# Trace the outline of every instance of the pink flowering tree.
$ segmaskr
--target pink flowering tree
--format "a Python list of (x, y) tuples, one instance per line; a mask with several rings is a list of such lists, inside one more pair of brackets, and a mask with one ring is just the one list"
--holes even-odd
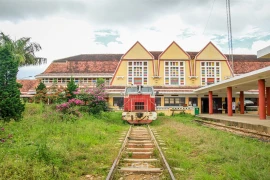
[(95, 87), (91, 87), (87, 89), (77, 89), (77, 91), (75, 93), (79, 99), (83, 101), (89, 106), (89, 110), (88, 111), (93, 114), (98, 114), (102, 111), (107, 111), (108, 107), (107, 105), (105, 87), (104, 80), (102, 79), (98, 79), (97, 86)]
[(90, 90), (90, 95), (89, 112), (93, 114), (98, 114), (102, 111), (107, 111), (108, 108), (106, 98), (105, 100), (106, 95), (105, 90), (105, 84), (103, 83), (98, 86), (91, 91)]
[(60, 104), (56, 106), (57, 111), (62, 112), (65, 116), (66, 114), (65, 118), (68, 120), (69, 119), (73, 119), (73, 120), (77, 118), (75, 117), (80, 117), (81, 115), (82, 114), (78, 111), (78, 107), (84, 104), (84, 102), (83, 101), (79, 99), (74, 98), (72, 99), (71, 99), (67, 102)]

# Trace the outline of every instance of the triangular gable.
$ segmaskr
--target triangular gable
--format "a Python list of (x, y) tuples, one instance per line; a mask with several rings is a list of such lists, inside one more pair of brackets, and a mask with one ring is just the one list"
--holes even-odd
[(195, 59), (200, 60), (227, 60), (226, 56), (222, 53), (221, 52), (211, 41), (195, 56)]
[(187, 54), (174, 40), (166, 49), (166, 50), (162, 52), (159, 56), (159, 59), (174, 59), (189, 60), (190, 58), (189, 54)]
[(139, 41), (137, 41), (122, 57), (121, 59), (142, 59), (146, 60), (147, 59), (152, 59), (150, 60), (154, 59), (154, 56), (148, 51), (143, 47)]

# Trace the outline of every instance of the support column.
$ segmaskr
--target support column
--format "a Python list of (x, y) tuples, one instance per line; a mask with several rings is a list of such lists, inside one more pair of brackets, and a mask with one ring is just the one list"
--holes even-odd
[(267, 101), (267, 116), (270, 116), (270, 87), (266, 87)]
[(198, 99), (197, 103), (198, 102), (197, 106), (199, 107), (199, 113), (201, 114), (202, 113), (202, 109), (201, 102), (202, 104), (201, 99), (201, 97), (197, 97)]
[(240, 114), (244, 114), (244, 98), (245, 100), (244, 96), (244, 92), (242, 91), (240, 91)]
[(232, 116), (233, 115), (232, 106), (232, 87), (227, 87), (227, 104), (228, 116)]
[(265, 120), (266, 119), (266, 115), (265, 100), (265, 80), (263, 79), (259, 79), (261, 80), (258, 80), (259, 97), (259, 117), (261, 120)]
[(212, 91), (209, 91), (209, 97), (208, 95), (209, 99), (208, 97), (209, 103), (209, 114), (213, 114), (213, 100)]
[(189, 97), (185, 97), (185, 103), (188, 107), (189, 105)]

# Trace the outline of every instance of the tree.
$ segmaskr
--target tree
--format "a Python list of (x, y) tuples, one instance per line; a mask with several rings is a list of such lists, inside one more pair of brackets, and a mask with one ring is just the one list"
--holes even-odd
[(78, 87), (75, 83), (74, 79), (75, 78), (71, 77), (71, 81), (69, 83), (68, 81), (67, 88), (67, 92), (66, 96), (68, 100), (76, 97), (77, 96), (73, 93), (77, 90)]
[(89, 112), (93, 114), (98, 114), (103, 111), (107, 111), (108, 109), (106, 98), (107, 95), (105, 91), (105, 84), (103, 83), (101, 83), (91, 90), (88, 91), (90, 94)]
[(19, 62), (13, 59), (15, 59), (15, 58), (9, 46), (5, 45), (6, 46), (0, 46), (0, 119), (4, 120), (5, 121), (9, 121), (12, 119), (16, 120), (16, 121), (22, 118), (22, 113), (24, 110), (24, 103), (23, 105), (20, 99), (20, 93), (19, 88), (23, 87), (22, 86), (22, 85), (16, 82), (16, 77), (17, 75)]
[(40, 82), (36, 89), (35, 101), (38, 102), (42, 102), (46, 103), (47, 99), (47, 90), (46, 85), (42, 82)]
[(98, 87), (104, 84), (105, 82), (106, 81), (102, 78), (98, 78), (97, 81), (96, 87)]
[(17, 40), (13, 40), (7, 35), (5, 35), (2, 31), (0, 34), (0, 46), (4, 46), (8, 45), (13, 55), (15, 60), (19, 62), (19, 66), (35, 65), (39, 65), (43, 64), (47, 62), (47, 59), (45, 58), (37, 57), (35, 56), (35, 52), (37, 52), (41, 50), (42, 49), (40, 45), (37, 43), (30, 42), (31, 38), (27, 37), (23, 37)]

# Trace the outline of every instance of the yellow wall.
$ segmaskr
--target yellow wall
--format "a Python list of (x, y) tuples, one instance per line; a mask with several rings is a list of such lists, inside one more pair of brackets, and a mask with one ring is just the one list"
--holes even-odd
[[(201, 86), (201, 69), (200, 65), (201, 61), (219, 61), (221, 65), (221, 75), (220, 77), (223, 81), (227, 75), (227, 77), (232, 75), (226, 59), (211, 42), (205, 47), (197, 57), (197, 59), (191, 60), (187, 54), (174, 42), (172, 43), (160, 57), (160, 60), (152, 60), (153, 57), (149, 54), (138, 41), (124, 56), (112, 82), (112, 85), (117, 85), (124, 86), (128, 85), (127, 78), (128, 61), (148, 61), (148, 85), (153, 86), (164, 86), (164, 77), (165, 73), (164, 71), (165, 61), (184, 61), (185, 67), (185, 86)], [(201, 113), (201, 97), (198, 97), (198, 105)], [(186, 99), (186, 104), (188, 104), (189, 99), (190, 95), (185, 95)], [(161, 106), (164, 106), (164, 97), (161, 97)], [(154, 73), (154, 67), (153, 62), (155, 62), (157, 68)], [(190, 79), (190, 76), (197, 76), (197, 78)], [(112, 106), (112, 97), (109, 102)]]
[(196, 59), (203, 60), (226, 60), (226, 59), (218, 50), (211, 42), (202, 50), (204, 51), (201, 51), (199, 55), (197, 55)]
[(168, 59), (172, 60), (171, 59), (175, 60), (177, 59), (188, 60), (189, 58), (189, 56), (180, 48), (179, 47), (174, 41), (160, 57), (160, 59)]
[[(221, 77), (220, 75), (221, 81), (226, 79), (227, 77), (232, 76), (231, 70), (230, 69), (227, 63), (227, 61), (219, 61), (221, 64)], [(201, 85), (201, 62), (203, 61), (195, 61), (196, 70), (195, 73), (196, 71), (196, 76), (198, 76), (198, 77), (195, 81), (194, 79), (194, 84), (199, 85)], [(206, 59), (205, 61), (207, 61)]]
[(109, 97), (108, 101), (108, 105), (110, 108), (113, 107), (113, 97)]
[(201, 61), (211, 61), (211, 60), (215, 61), (219, 61), (221, 64), (221, 77), (220, 75), (221, 81), (225, 79), (226, 79), (226, 77), (232, 76), (230, 69), (227, 63), (227, 60), (215, 46), (210, 42), (207, 45), (200, 53), (200, 54), (196, 56), (195, 63), (195, 73), (198, 77), (195, 81), (194, 79), (194, 84), (199, 85), (201, 85)]
[[(197, 58), (199, 60), (189, 60), (189, 56), (174, 42), (166, 49), (160, 57), (158, 69), (155, 69), (155, 71), (159, 72), (159, 77), (157, 77), (157, 73), (153, 72), (154, 68), (153, 64), (152, 57), (144, 48), (138, 41), (123, 57), (122, 61), (117, 72), (116, 73), (111, 85), (119, 85), (124, 86), (128, 85), (127, 82), (127, 62), (131, 60), (148, 60), (148, 85), (153, 86), (165, 86), (164, 77), (164, 73), (165, 75), (164, 69), (165, 61), (184, 61), (185, 67), (185, 86), (201, 86), (201, 71), (200, 60), (208, 61), (211, 60), (219, 61), (221, 64), (221, 75), (220, 77), (222, 81), (227, 77), (232, 76), (230, 69), (225, 58), (211, 42), (201, 51)], [(191, 74), (189, 74), (194, 71), (196, 72), (193, 75), (197, 76), (197, 78), (190, 79)], [(157, 63), (159, 61), (155, 60), (153, 61)], [(194, 67), (193, 64), (189, 62), (194, 62)]]
[(114, 76), (114, 80), (113, 78), (111, 83), (112, 85), (125, 86), (127, 85), (127, 61), (121, 60), (120, 64), (117, 71)]
[[(118, 70), (115, 74), (114, 79), (113, 79), (111, 84), (117, 86), (127, 86), (128, 84), (127, 74), (128, 72), (128, 61), (130, 60), (121, 60), (121, 64), (119, 66)], [(156, 85), (159, 83), (155, 83), (155, 79), (153, 77), (153, 61), (151, 60), (145, 60), (148, 61), (148, 85)]]
[(128, 61), (135, 60), (148, 61), (148, 85), (156, 85), (155, 81), (152, 77), (154, 76), (153, 71), (153, 58), (149, 53), (147, 50), (145, 50), (143, 46), (138, 42), (136, 42), (134, 46), (124, 55), (120, 61), (121, 61), (117, 71), (115, 74), (114, 79), (113, 79), (111, 84), (114, 85), (127, 86), (128, 84), (127, 74), (128, 72)]
[(153, 59), (153, 58), (149, 53), (147, 50), (145, 50), (143, 46), (138, 42), (136, 42), (134, 46), (121, 58), (124, 59)]
[[(192, 86), (195, 84), (190, 80), (189, 75), (190, 77), (190, 69), (189, 60), (185, 60), (184, 62), (185, 66), (185, 86)], [(165, 73), (165, 68), (164, 70), (165, 64), (165, 62), (168, 60), (160, 60), (159, 76), (161, 77), (158, 84), (161, 86), (165, 85), (164, 79)], [(182, 61), (180, 60), (174, 60), (177, 61)], [(169, 59), (168, 61), (170, 61)]]

